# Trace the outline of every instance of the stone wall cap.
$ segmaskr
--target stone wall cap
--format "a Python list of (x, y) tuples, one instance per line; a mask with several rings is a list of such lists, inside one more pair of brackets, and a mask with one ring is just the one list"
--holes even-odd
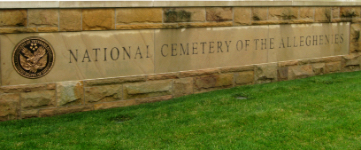
[(71, 1), (26, 1), (22, 0), (18, 1), (0, 1), (0, 9), (28, 8), (98, 8), (121, 7), (202, 7), (206, 6), (210, 7), (215, 6), (270, 6), (361, 6), (361, 0), (298, 0), (203, 0), (199, 1), (179, 0), (154, 0), (132, 1), (117, 0), (103, 1), (93, 1), (89, 0)]

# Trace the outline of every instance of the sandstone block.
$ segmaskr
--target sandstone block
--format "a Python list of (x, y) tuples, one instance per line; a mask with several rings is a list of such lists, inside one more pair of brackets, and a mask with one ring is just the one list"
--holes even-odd
[[(118, 24), (117, 26), (116, 24), (116, 29), (154, 29), (167, 28), (167, 26), (163, 24)], [(177, 28), (177, 25), (173, 26), (175, 27), (171, 27), (173, 28)]]
[(331, 63), (326, 63), (325, 66), (325, 73), (330, 73), (337, 72), (341, 70), (341, 62), (329, 62)]
[(101, 85), (118, 84), (124, 83), (141, 82), (146, 81), (146, 76), (130, 76), (128, 77), (124, 77), (110, 78), (104, 79), (88, 80), (84, 81), (84, 85), (87, 86), (96, 86)]
[(29, 118), (38, 117), (39, 112), (40, 111), (36, 109), (34, 110), (27, 110), (21, 111), (21, 118), (24, 119)]
[(194, 22), (205, 21), (205, 9), (203, 8), (164, 8), (164, 14), (163, 19), (164, 17), (164, 22)]
[(51, 91), (47, 90), (45, 91), (37, 91), (25, 93), (21, 93), (20, 95), (21, 101), (21, 108), (24, 109), (34, 109), (44, 107), (55, 106), (55, 91)]
[(179, 75), (180, 78), (189, 77), (197, 76), (208, 75), (219, 74), (220, 72), (220, 70), (218, 69), (202, 69), (204, 70), (200, 70), (186, 71), (180, 72)]
[(342, 20), (347, 21), (352, 21), (352, 19), (357, 18), (361, 17), (360, 16), (361, 8), (359, 7), (340, 7), (340, 16)]
[(239, 85), (252, 84), (254, 81), (254, 71), (247, 71), (243, 72), (237, 73), (235, 75), (235, 84)]
[(178, 23), (178, 28), (182, 28), (195, 27), (215, 27), (219, 26), (217, 27), (226, 26), (232, 26), (233, 23), (231, 21), (228, 21), (224, 22), (200, 22), (194, 23), (196, 22), (182, 23)]
[(158, 96), (171, 95), (172, 83), (172, 81), (170, 80), (164, 80), (160, 81), (153, 81), (138, 83), (128, 84), (124, 84), (123, 93), (125, 94), (123, 95), (124, 99), (134, 99), (139, 98), (154, 97)]
[(305, 65), (301, 66), (295, 66), (289, 67), (288, 78), (290, 80), (294, 79), (310, 77), (310, 76), (314, 76), (314, 74), (313, 69), (311, 65)]
[(94, 110), (104, 109), (115, 108), (120, 107), (124, 107), (138, 104), (136, 100), (122, 100), (120, 101), (110, 102), (104, 103), (94, 104)]
[(17, 107), (18, 103), (19, 102), (11, 101), (0, 101), (0, 121), (10, 120), (17, 119), (18, 114), (17, 113), (17, 112), (19, 108)]
[(292, 61), (288, 61), (278, 62), (278, 65), (279, 67), (292, 66), (298, 65), (299, 61), (297, 60), (290, 60)]
[(233, 74), (231, 73), (227, 74), (216, 74), (204, 76), (196, 77), (194, 79), (194, 89), (198, 92), (211, 90), (211, 89), (223, 87), (223, 88), (227, 87), (231, 87), (233, 84)]
[(1, 27), (6, 26), (26, 26), (27, 22), (27, 13), (26, 9), (7, 9), (5, 10), (0, 10), (0, 25)]
[(359, 71), (360, 69), (360, 57), (361, 59), (360, 55), (351, 55), (353, 54), (345, 56), (344, 55), (344, 59), (345, 61), (343, 65), (343, 71), (349, 72), (350, 71)]
[(49, 83), (51, 84), (39, 84), (23, 85), (8, 86), (4, 86), (0, 87), (1, 94), (2, 93), (12, 93), (29, 92), (43, 90), (55, 90), (55, 84), (53, 83)]
[(118, 84), (119, 85), (104, 85), (100, 86), (86, 87), (85, 90), (85, 101), (88, 103), (101, 102), (105, 102), (121, 100), (122, 98), (122, 91), (123, 86)]
[(178, 73), (168, 73), (164, 74), (160, 74), (150, 75), (147, 76), (147, 80), (158, 80), (173, 79), (177, 79), (178, 77)]
[(35, 26), (42, 25), (57, 26), (58, 24), (58, 10), (56, 9), (28, 9), (28, 17), (29, 25), (33, 25)]
[(287, 67), (281, 66), (283, 67), (278, 67), (278, 72), (277, 70), (278, 75), (277, 78), (278, 76), (278, 81), (281, 81), (288, 80), (288, 67)]
[(81, 81), (73, 81), (69, 82), (61, 82), (57, 84), (57, 90), (56, 88), (57, 96), (57, 106), (75, 105), (84, 103), (83, 102), (83, 97), (84, 93), (83, 86), (83, 82)]
[(181, 78), (183, 79), (174, 80), (172, 94), (173, 92), (174, 97), (179, 97), (181, 96), (193, 94), (193, 78)]
[(277, 81), (277, 63), (269, 63), (271, 64), (256, 65), (255, 68), (255, 82), (258, 83), (267, 83)]
[(268, 20), (293, 20), (298, 18), (298, 8), (296, 7), (270, 7), (269, 9), (269, 13)]
[(0, 121), (10, 120), (17, 119), (18, 117), (18, 113), (17, 113), (19, 109), (19, 95), (17, 94), (1, 94), (0, 97)]
[(360, 29), (361, 29), (360, 24), (351, 24), (350, 33), (350, 52), (352, 53), (356, 52), (360, 52), (361, 50), (361, 46)]
[(252, 8), (252, 20), (255, 21), (264, 21), (268, 19), (268, 8), (264, 7), (256, 7)]
[(114, 16), (115, 14), (115, 10), (113, 9), (83, 9), (82, 14), (83, 14), (82, 21), (82, 29), (85, 30), (106, 30), (115, 29), (115, 20)]
[(320, 75), (324, 74), (325, 68), (325, 64), (323, 63), (314, 63), (316, 64), (312, 64), (313, 71), (315, 75)]
[(315, 10), (315, 12), (314, 16), (315, 22), (331, 22), (331, 8), (329, 7), (316, 7)]
[(314, 18), (314, 7), (302, 7), (300, 8), (300, 12), (299, 16), (300, 14), (300, 19), (308, 19), (313, 20)]
[(58, 32), (58, 27), (38, 27), (38, 32)]
[(235, 7), (234, 10), (234, 22), (237, 24), (246, 25), (250, 25), (252, 20), (251, 13), (252, 15), (251, 10), (251, 8), (245, 7)]
[(60, 23), (59, 21), (60, 31), (81, 31), (82, 26), (81, 25), (82, 11), (79, 9), (60, 9), (59, 12), (59, 17)]
[(29, 28), (0, 28), (0, 32), (1, 34), (16, 33), (32, 33), (36, 32), (36, 28), (35, 27), (31, 27)]
[(249, 66), (233, 67), (224, 67), (220, 68), (221, 73), (236, 72), (248, 71), (252, 71), (254, 70), (254, 66), (253, 65), (249, 65)]
[(117, 23), (126, 23), (124, 24), (133, 23), (161, 23), (162, 21), (162, 8), (120, 8), (116, 9), (116, 15)]
[(206, 10), (206, 20), (209, 21), (218, 21), (216, 22), (224, 21), (228, 21), (232, 20), (232, 8), (230, 7), (207, 7)]
[(332, 10), (332, 18), (340, 18), (340, 7), (333, 7), (331, 8)]

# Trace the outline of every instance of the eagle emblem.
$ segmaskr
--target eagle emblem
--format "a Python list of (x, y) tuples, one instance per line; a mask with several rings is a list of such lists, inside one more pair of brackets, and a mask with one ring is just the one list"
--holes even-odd
[(45, 75), (49, 72), (53, 65), (54, 61), (54, 52), (50, 44), (45, 40), (39, 37), (30, 37), (32, 38), (27, 38), (18, 43), (16, 47), (15, 48), (13, 55), (13, 64), (16, 71), (21, 75), (27, 78), (31, 78), (32, 79), (41, 77)]
[[(42, 69), (46, 66), (47, 60), (47, 56), (46, 51), (41, 45), (38, 49), (30, 47), (36, 51), (34, 53), (30, 52), (32, 51), (24, 47), (21, 51), (24, 55), (20, 55), (20, 65), (26, 70), (28, 70), (33, 73), (36, 73), (38, 69)], [(37, 47), (35, 43), (34, 45)]]

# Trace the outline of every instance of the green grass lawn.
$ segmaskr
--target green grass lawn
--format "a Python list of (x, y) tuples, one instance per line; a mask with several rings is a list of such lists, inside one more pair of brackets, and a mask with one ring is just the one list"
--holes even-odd
[[(0, 124), (0, 149), (270, 149), (361, 149), (361, 72), (351, 72), (326, 75), (297, 80), (266, 84), (245, 86), (205, 93), (186, 96), (167, 101), (122, 108), (71, 114), (45, 118), (39, 118), (2, 122)], [(247, 97), (247, 99), (236, 99), (236, 97)]]

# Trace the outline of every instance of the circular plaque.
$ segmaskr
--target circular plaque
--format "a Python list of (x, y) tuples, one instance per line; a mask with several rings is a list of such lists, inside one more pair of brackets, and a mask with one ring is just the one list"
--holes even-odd
[(15, 47), (12, 58), (13, 66), (18, 73), (22, 76), (27, 78), (34, 79), (42, 77), (46, 75), (52, 68), (55, 60), (54, 55), (54, 51), (51, 45), (46, 40), (39, 37), (28, 37), (19, 42)]

